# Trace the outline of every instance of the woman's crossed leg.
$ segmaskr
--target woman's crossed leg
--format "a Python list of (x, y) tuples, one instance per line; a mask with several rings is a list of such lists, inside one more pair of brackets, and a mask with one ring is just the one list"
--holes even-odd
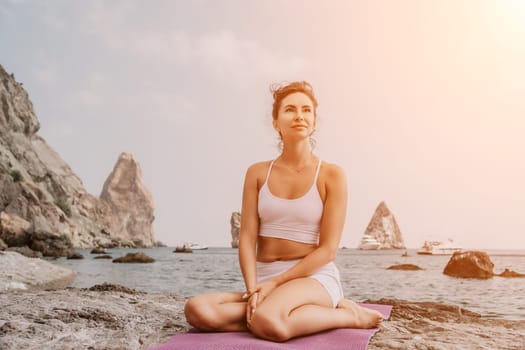
[(246, 300), (242, 298), (242, 293), (218, 293), (199, 296), (190, 299), (187, 303), (185, 309), (186, 318), (191, 325), (197, 328), (208, 331), (250, 331), (255, 335), (264, 339), (281, 342), (296, 337), (336, 328), (370, 328), (377, 327), (382, 319), (382, 315), (378, 312), (361, 307), (346, 299), (341, 301), (336, 308), (333, 308), (331, 298), (322, 284), (311, 278), (300, 278), (288, 282), (275, 289), (257, 308), (250, 321), (246, 321)]

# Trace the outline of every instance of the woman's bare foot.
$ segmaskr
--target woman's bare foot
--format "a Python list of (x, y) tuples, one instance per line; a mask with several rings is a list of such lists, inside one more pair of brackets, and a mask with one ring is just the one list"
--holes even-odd
[(347, 299), (342, 299), (337, 306), (338, 309), (343, 309), (351, 314), (352, 318), (351, 316), (349, 323), (348, 328), (362, 328), (364, 329), (375, 328), (379, 326), (383, 319), (383, 315), (377, 311), (362, 307), (352, 301)]

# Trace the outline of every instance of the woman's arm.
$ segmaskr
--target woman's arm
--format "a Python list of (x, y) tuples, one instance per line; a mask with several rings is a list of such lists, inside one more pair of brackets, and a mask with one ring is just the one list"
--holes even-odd
[(243, 191), (239, 245), (239, 251), (238, 249), (240, 267), (242, 272), (247, 292), (252, 289), (257, 285), (256, 266), (256, 245), (259, 226), (258, 209), (258, 202), (257, 171), (261, 163), (250, 166), (246, 173)]
[(338, 165), (328, 165), (326, 173), (326, 195), (322, 219), (321, 218), (319, 244), (317, 248), (302, 259), (294, 266), (280, 275), (266, 282), (259, 284), (256, 289), (259, 293), (258, 299), (258, 303), (262, 302), (266, 296), (270, 294), (273, 289), (286, 282), (297, 278), (309, 276), (326, 264), (334, 260), (336, 257), (345, 220), (346, 215), (347, 197), (347, 189), (344, 171)]

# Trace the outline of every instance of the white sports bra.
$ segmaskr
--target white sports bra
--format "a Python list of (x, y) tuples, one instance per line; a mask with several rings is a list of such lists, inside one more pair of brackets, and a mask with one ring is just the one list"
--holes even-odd
[(312, 186), (306, 194), (296, 199), (286, 199), (277, 197), (270, 192), (268, 185), (268, 181), (275, 159), (270, 165), (265, 181), (258, 194), (258, 212), (260, 221), (259, 232), (259, 236), (278, 238), (304, 243), (313, 244), (317, 244), (319, 239), (320, 222), (323, 212), (323, 203), (317, 188), (317, 181), (321, 163), (321, 159), (319, 161)]

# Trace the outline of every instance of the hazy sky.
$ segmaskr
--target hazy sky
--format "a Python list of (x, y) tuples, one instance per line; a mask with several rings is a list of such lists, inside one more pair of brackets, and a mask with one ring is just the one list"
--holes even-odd
[(319, 99), (318, 155), (326, 161), (338, 163), (346, 170), (349, 189), (349, 208), (341, 245), (356, 246), (379, 202), (384, 200), (395, 215), (408, 247), (419, 247), (427, 238), (453, 238), (466, 248), (525, 248), (525, 63), (525, 0), (424, 1), (219, 1), (28, 1), (0, 0), (0, 62), (28, 91), (42, 126), (40, 133), (82, 179), (88, 191), (97, 196), (121, 152), (131, 152), (142, 167), (144, 184), (151, 190), (156, 205), (155, 238), (172, 245), (187, 241), (223, 246), (230, 245), (230, 212), (240, 210), (242, 185), (246, 168), (252, 163), (277, 157), (277, 138), (271, 126), (270, 83), (303, 79), (312, 83)]

